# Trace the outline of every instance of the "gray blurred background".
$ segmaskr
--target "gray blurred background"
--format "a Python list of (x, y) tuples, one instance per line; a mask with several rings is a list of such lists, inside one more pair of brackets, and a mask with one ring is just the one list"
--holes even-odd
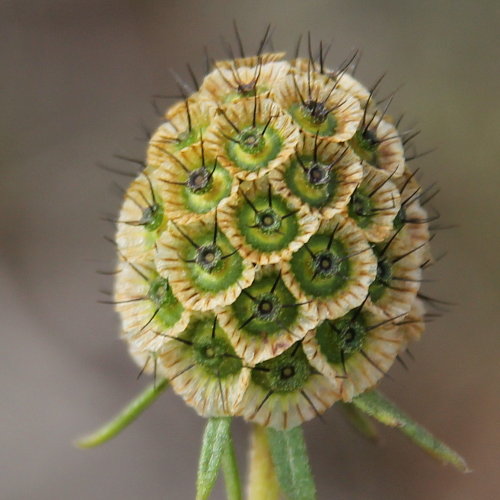
[[(422, 341), (412, 349), (416, 358), (408, 373), (396, 365), (382, 388), (407, 411), (466, 456), (474, 472), (464, 476), (431, 460), (396, 432), (382, 429), (383, 446), (373, 446), (354, 434), (335, 409), (326, 413), (326, 425), (316, 420), (305, 426), (321, 500), (402, 499), (483, 500), (498, 498), (499, 433), (498, 375), (499, 319), (498, 224), (499, 154), (498, 47), (494, 36), (499, 21), (497, 1), (271, 1), (48, 0), (4, 1), (0, 1), (0, 235), (0, 307), (1, 341), (0, 364), (0, 499), (157, 499), (188, 500), (194, 498), (194, 480), (203, 421), (170, 391), (120, 437), (97, 450), (79, 451), (71, 446), (72, 439), (105, 421), (149, 381), (136, 379), (137, 370), (118, 338), (118, 321), (111, 307), (97, 304), (100, 289), (111, 289), (111, 282), (94, 271), (112, 269), (113, 249), (101, 236), (113, 234), (113, 227), (99, 218), (116, 212), (120, 203), (110, 184), (123, 180), (95, 167), (98, 161), (120, 168), (114, 152), (139, 157), (144, 153), (143, 124), (154, 128), (158, 123), (151, 105), (151, 95), (177, 91), (169, 69), (185, 74), (186, 60), (201, 71), (205, 44), (215, 56), (223, 56), (219, 36), (232, 37), (231, 20), (236, 17), (248, 48), (255, 49), (267, 23), (275, 25), (274, 47), (292, 52), (298, 34), (311, 30), (314, 40), (334, 41), (329, 62), (340, 63), (355, 47), (364, 51), (357, 75), (369, 85), (383, 72), (388, 72), (383, 89), (388, 93), (403, 83), (394, 103), (393, 113), (405, 111), (410, 125), (414, 120), (423, 131), (418, 141), (421, 150), (437, 147), (437, 151), (415, 162), (422, 170), (426, 183), (437, 182), (443, 189), (435, 203), (446, 224), (458, 224), (456, 229), (439, 232), (434, 253), (449, 253), (429, 275), (439, 280), (427, 287), (428, 294), (457, 303), (446, 316), (431, 325)], [(239, 422), (234, 426), (242, 462), (246, 440), (246, 426)], [(213, 499), (224, 498), (219, 484)]]

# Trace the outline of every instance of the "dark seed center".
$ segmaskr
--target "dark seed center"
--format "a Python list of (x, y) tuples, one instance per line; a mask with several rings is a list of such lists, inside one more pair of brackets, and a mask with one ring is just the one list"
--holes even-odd
[(278, 230), (281, 226), (281, 218), (275, 211), (271, 209), (267, 209), (260, 212), (256, 216), (256, 223), (262, 231), (269, 233)]
[(215, 245), (204, 245), (197, 250), (196, 260), (197, 264), (209, 272), (213, 270), (221, 260), (222, 254), (219, 248)]
[(272, 312), (273, 308), (273, 303), (269, 300), (262, 300), (259, 304), (259, 312), (260, 312), (265, 315), (266, 315)]
[(203, 166), (193, 171), (189, 176), (188, 181), (188, 187), (193, 191), (199, 191), (207, 187), (210, 179), (210, 175), (207, 169)]
[(249, 94), (255, 91), (256, 85), (255, 86), (256, 81), (251, 81), (247, 83), (239, 83), (238, 88), (238, 92), (242, 94)]
[(305, 108), (311, 117), (312, 120), (316, 123), (321, 123), (325, 121), (328, 115), (328, 110), (322, 102), (314, 101), (315, 100), (310, 100), (305, 103)]
[(314, 163), (309, 169), (307, 173), (309, 182), (314, 185), (322, 185), (327, 184), (330, 180), (330, 169), (326, 166), (318, 163)]
[(284, 379), (288, 379), (294, 376), (295, 374), (295, 370), (293, 366), (286, 366), (282, 368), (281, 373), (281, 378)]
[(314, 264), (315, 273), (321, 276), (330, 276), (336, 272), (338, 268), (336, 258), (331, 252), (327, 251), (317, 255), (314, 259), (313, 266)]

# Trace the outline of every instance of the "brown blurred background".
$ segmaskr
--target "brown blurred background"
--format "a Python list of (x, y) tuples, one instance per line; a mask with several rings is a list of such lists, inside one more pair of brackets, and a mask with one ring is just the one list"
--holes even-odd
[[(457, 303), (445, 317), (430, 325), (423, 341), (412, 349), (416, 358), (408, 373), (396, 365), (382, 388), (412, 415), (465, 455), (474, 472), (465, 476), (435, 463), (396, 432), (382, 430), (383, 446), (372, 446), (353, 433), (335, 409), (326, 414), (326, 425), (316, 420), (305, 426), (321, 500), (401, 499), (486, 500), (498, 498), (499, 482), (498, 384), (499, 310), (498, 234), (499, 138), (498, 63), (500, 56), (494, 33), (499, 21), (497, 1), (281, 1), (39, 0), (0, 1), (0, 236), (1, 393), (0, 436), (0, 499), (151, 499), (188, 500), (194, 497), (194, 480), (203, 421), (170, 391), (131, 428), (98, 450), (78, 451), (70, 445), (76, 436), (102, 423), (145, 385), (118, 338), (118, 320), (110, 307), (97, 304), (100, 289), (111, 289), (111, 282), (94, 273), (98, 269), (112, 269), (113, 249), (101, 236), (113, 234), (113, 227), (98, 218), (116, 212), (120, 203), (110, 184), (123, 180), (95, 167), (98, 161), (120, 167), (113, 153), (142, 157), (144, 150), (142, 123), (153, 128), (158, 122), (151, 107), (151, 95), (177, 91), (169, 68), (186, 76), (185, 61), (202, 70), (204, 44), (216, 56), (223, 56), (219, 36), (232, 37), (231, 20), (236, 17), (247, 46), (255, 49), (267, 23), (275, 25), (274, 47), (292, 52), (298, 34), (311, 29), (313, 40), (334, 41), (329, 62), (338, 64), (356, 47), (364, 51), (358, 75), (368, 85), (387, 70), (384, 90), (388, 93), (403, 83), (392, 110), (405, 114), (424, 131), (418, 141), (421, 150), (436, 147), (438, 151), (417, 161), (428, 184), (435, 181), (443, 188), (435, 204), (446, 224), (458, 224), (456, 229), (439, 232), (434, 253), (449, 253), (429, 275), (439, 280), (426, 288), (429, 294)], [(246, 442), (246, 426), (237, 421), (235, 431), (242, 461)], [(213, 499), (224, 498), (219, 484)]]

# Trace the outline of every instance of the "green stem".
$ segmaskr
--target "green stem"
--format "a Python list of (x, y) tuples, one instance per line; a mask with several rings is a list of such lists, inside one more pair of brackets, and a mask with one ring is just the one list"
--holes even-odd
[(241, 487), (238, 468), (232, 437), (230, 433), (226, 446), (222, 456), (222, 467), (223, 471), (227, 497), (227, 500), (242, 500)]
[(280, 490), (275, 468), (273, 464), (266, 432), (266, 428), (254, 423), (252, 432), (249, 459), (249, 469), (247, 491), (247, 496), (248, 500), (279, 500), (280, 494)]
[(216, 481), (219, 471), (224, 453), (227, 449), (227, 444), (230, 437), (230, 431), (231, 417), (212, 417), (208, 419), (202, 439), (196, 487), (197, 487), (196, 500), (206, 500), (208, 499)]
[(113, 438), (137, 418), (143, 411), (147, 409), (168, 386), (168, 381), (164, 378), (147, 387), (141, 394), (132, 401), (118, 414), (111, 420), (97, 430), (86, 436), (77, 440), (75, 443), (76, 446), (82, 448), (91, 448), (100, 445)]

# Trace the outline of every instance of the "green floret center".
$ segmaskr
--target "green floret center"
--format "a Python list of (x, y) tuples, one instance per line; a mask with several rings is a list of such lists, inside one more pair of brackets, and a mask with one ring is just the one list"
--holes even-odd
[(382, 298), (390, 284), (393, 272), (391, 261), (386, 257), (382, 253), (383, 246), (379, 245), (373, 245), (372, 247), (374, 252), (377, 257), (377, 271), (375, 280), (369, 285), (369, 294), (372, 301), (377, 302)]
[(341, 241), (335, 239), (331, 239), (331, 235), (323, 234), (316, 234), (302, 247), (292, 256), (291, 263), (291, 268), (294, 275), (303, 290), (309, 295), (317, 297), (333, 296), (345, 286), (349, 279), (351, 265), (345, 248)]
[(243, 200), (238, 209), (236, 215), (239, 230), (244, 237), (248, 245), (261, 252), (272, 252), (281, 250), (287, 247), (297, 236), (299, 232), (298, 220), (296, 215), (296, 211), (290, 209), (283, 198), (273, 195), (270, 196), (263, 193), (258, 195), (251, 200)]
[(312, 368), (307, 359), (300, 345), (294, 345), (282, 354), (276, 357), (258, 364), (252, 371), (252, 381), (266, 390), (275, 393), (288, 393), (297, 391), (303, 388), (313, 372)]
[(363, 313), (359, 313), (359, 310), (355, 310), (340, 318), (334, 321), (326, 320), (316, 330), (316, 339), (322, 353), (327, 359), (329, 363), (337, 365), (343, 364), (352, 356), (362, 350), (368, 335), (368, 330)]
[(164, 327), (169, 328), (175, 324), (179, 320), (184, 309), (183, 307), (173, 294), (167, 279), (158, 276), (149, 283), (149, 289), (146, 297), (151, 301), (156, 312), (154, 319)]
[(371, 224), (374, 211), (373, 203), (371, 197), (363, 189), (357, 189), (352, 196), (348, 208), (349, 215), (357, 224), (361, 228), (366, 228)]
[(206, 166), (202, 165), (191, 172), (184, 186), (182, 186), (181, 192), (186, 209), (193, 213), (202, 214), (206, 213), (217, 207), (220, 201), (231, 194), (232, 178), (228, 171), (220, 166), (219, 166), (215, 160), (213, 165), (210, 169)]
[(243, 261), (241, 257), (234, 247), (230, 244), (226, 237), (222, 232), (218, 231), (214, 243), (214, 233), (209, 232), (190, 236), (191, 241), (186, 241), (186, 244), (180, 249), (179, 256), (185, 263), (185, 268), (192, 282), (194, 287), (206, 292), (216, 293), (227, 289), (238, 281), (243, 272)]
[(260, 336), (279, 334), (294, 324), (298, 316), (298, 305), (295, 298), (286, 287), (277, 274), (273, 274), (254, 282), (250, 287), (245, 290), (231, 306), (234, 317), (238, 320), (240, 331), (246, 334)]
[(302, 156), (293, 160), (285, 171), (284, 176), (285, 181), (289, 189), (304, 202), (314, 207), (322, 207), (328, 204), (334, 197), (337, 187), (337, 176), (331, 166), (320, 161), (313, 161), (313, 158), (309, 156)]
[(220, 378), (224, 378), (239, 373), (242, 368), (242, 361), (238, 358), (225, 333), (215, 320), (205, 319), (196, 320), (190, 324), (187, 331), (180, 339), (186, 341), (186, 348), (192, 347), (194, 359), (197, 365), (202, 367), (209, 375)]
[(378, 166), (378, 148), (379, 142), (374, 132), (370, 130), (358, 130), (349, 142), (350, 145), (356, 154), (363, 160), (374, 166)]
[(153, 203), (147, 206), (143, 211), (139, 224), (143, 226), (146, 230), (152, 232), (158, 229), (161, 225), (163, 221), (164, 217), (163, 208), (161, 204), (157, 202), (153, 202)]
[(282, 145), (282, 141), (276, 130), (271, 126), (267, 124), (265, 125), (249, 126), (240, 131), (235, 138), (228, 141), (226, 148), (228, 156), (238, 168), (249, 171), (258, 170), (266, 166), (279, 155)]
[(334, 115), (326, 107), (322, 102), (312, 100), (308, 100), (304, 104), (300, 103), (293, 103), (288, 109), (288, 111), (296, 123), (304, 130), (312, 134), (317, 134), (320, 136), (330, 136), (334, 135), (337, 127), (337, 121)]

